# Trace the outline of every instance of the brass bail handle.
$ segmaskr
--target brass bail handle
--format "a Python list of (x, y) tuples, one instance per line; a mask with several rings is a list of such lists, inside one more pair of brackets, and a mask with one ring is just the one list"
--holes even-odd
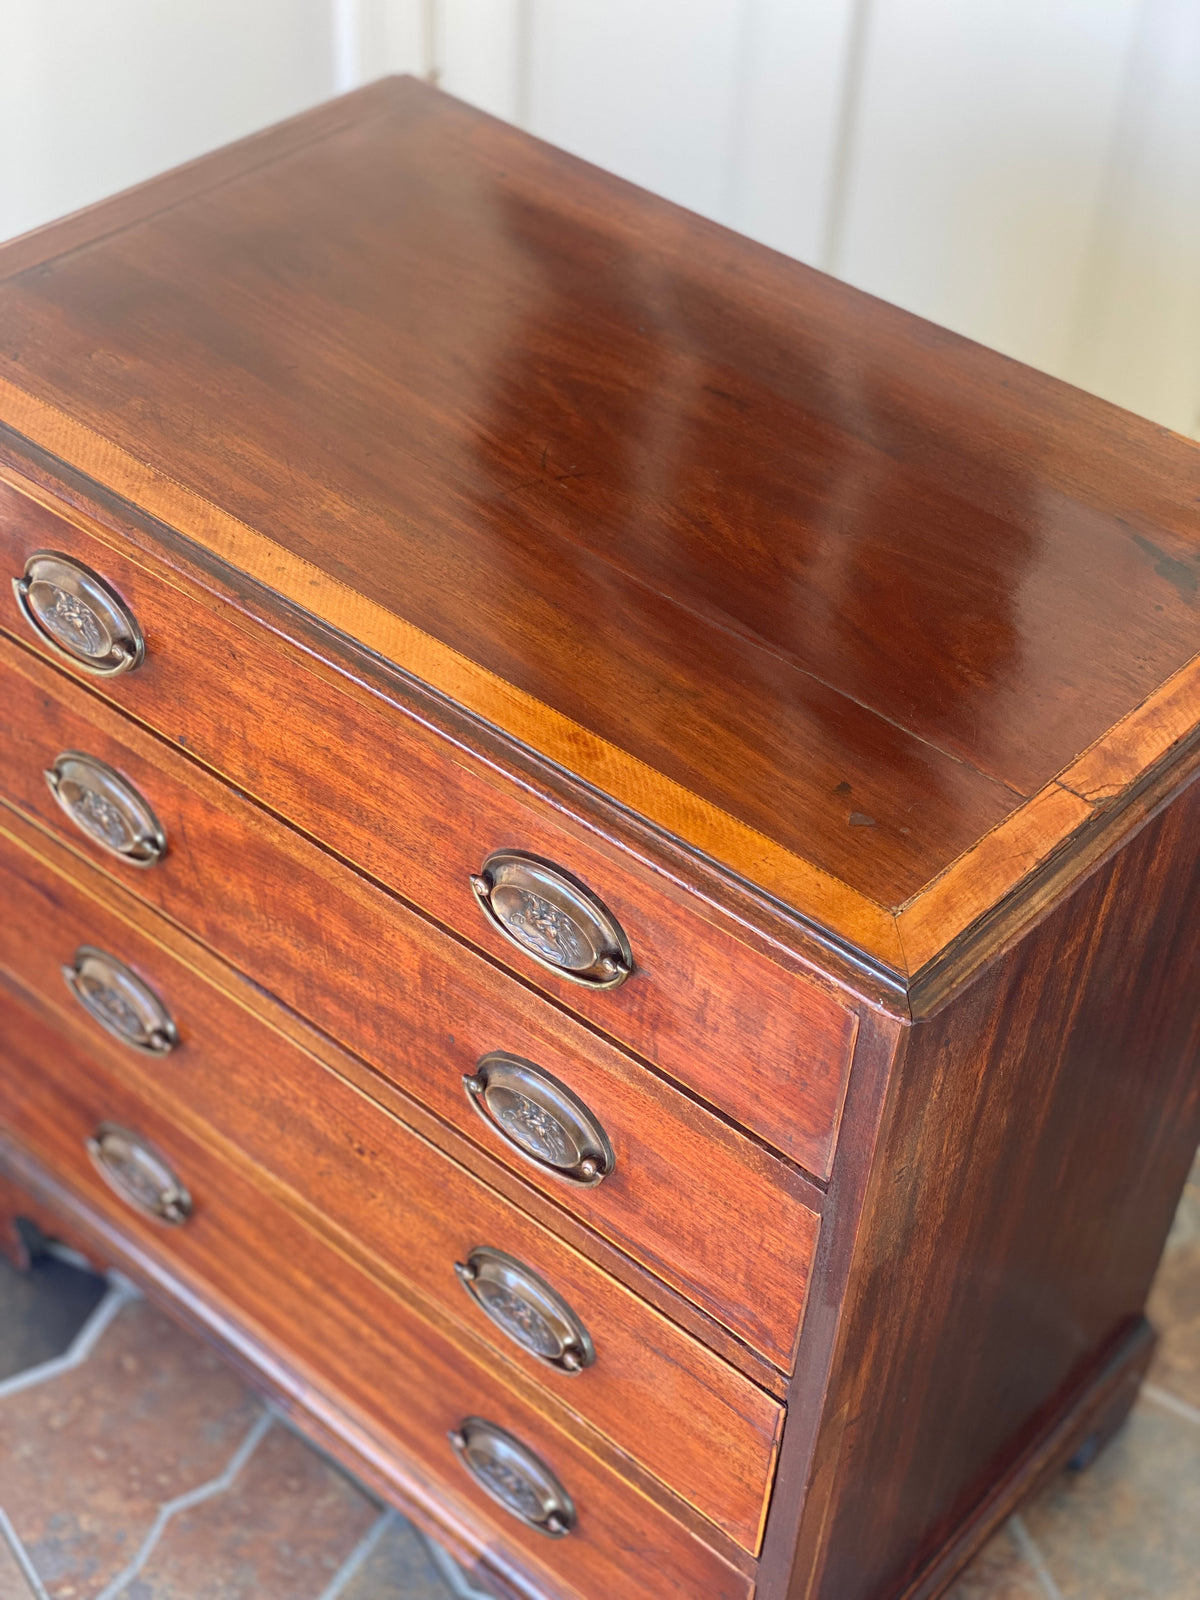
[(150, 867), (161, 861), (167, 850), (166, 837), (153, 810), (136, 788), (113, 768), (96, 758), (74, 750), (61, 753), (43, 775), (61, 810), (83, 834), (111, 854), (135, 866)]
[(486, 1245), (474, 1248), (464, 1261), (454, 1263), (456, 1275), (474, 1302), (501, 1332), (544, 1364), (568, 1375), (576, 1375), (595, 1362), (595, 1350), (586, 1326), (566, 1300), (537, 1273), (511, 1255)]
[(20, 613), (42, 643), (63, 659), (95, 676), (114, 676), (138, 667), (145, 657), (145, 641), (140, 627), (130, 608), (103, 579), (75, 559), (55, 552), (41, 551), (30, 556), (20, 577), (13, 579), (14, 594)]
[(541, 967), (580, 985), (603, 990), (617, 987), (635, 971), (630, 944), (619, 922), (588, 887), (561, 867), (521, 851), (503, 850), (489, 854), (480, 871), (469, 878), (472, 891), (484, 915), (507, 940)]
[(160, 1057), (169, 1054), (179, 1043), (178, 1029), (168, 1010), (153, 990), (125, 964), (102, 950), (84, 945), (77, 950), (73, 962), (62, 967), (62, 975), (71, 993), (92, 1019), (122, 1043), (142, 1053)]
[(494, 1500), (530, 1527), (552, 1538), (566, 1537), (576, 1525), (577, 1517), (572, 1499), (549, 1467), (531, 1450), (506, 1430), (479, 1417), (468, 1417), (448, 1437), (452, 1447), (480, 1487)]
[(129, 1204), (158, 1221), (171, 1226), (181, 1226), (192, 1213), (192, 1198), (164, 1158), (141, 1136), (115, 1123), (102, 1123), (85, 1145), (97, 1170), (111, 1189)]
[(528, 1161), (559, 1178), (583, 1186), (595, 1186), (613, 1171), (617, 1162), (612, 1144), (600, 1120), (566, 1085), (538, 1065), (500, 1050), (486, 1054), (463, 1082), (469, 1101), (487, 1125)]

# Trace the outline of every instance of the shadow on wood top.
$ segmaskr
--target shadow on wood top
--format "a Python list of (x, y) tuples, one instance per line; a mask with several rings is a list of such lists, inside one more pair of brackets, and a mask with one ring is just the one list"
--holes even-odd
[(389, 80), (0, 249), (0, 420), (902, 972), (920, 967), (1195, 728), (1200, 627), (1200, 450), (1190, 443), (660, 202), (410, 80)]

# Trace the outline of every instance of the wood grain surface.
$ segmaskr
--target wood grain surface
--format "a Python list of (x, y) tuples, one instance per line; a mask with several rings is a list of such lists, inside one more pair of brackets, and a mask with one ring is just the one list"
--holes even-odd
[[(31, 985), (41, 1010), (86, 1053), (96, 1056), (168, 1116), (265, 1181), (312, 1225), (409, 1296), (421, 1296), (551, 1393), (551, 1405), (573, 1411), (752, 1551), (758, 1546), (782, 1418), (779, 1404), (477, 1179), (304, 1052), (217, 995), (166, 952), (146, 946), (133, 929), (107, 918), (99, 935), (152, 976), (186, 1027), (181, 1044), (166, 1061), (137, 1054), (102, 1032), (42, 963), (25, 961), (13, 941), (5, 940), (0, 965), (18, 984)], [(598, 1351), (597, 1363), (576, 1378), (552, 1370), (496, 1330), (460, 1286), (453, 1268), (481, 1244), (504, 1250), (538, 1273), (579, 1312)], [(19, 891), (5, 898), (27, 934), (44, 934)], [(47, 941), (59, 955), (76, 929), (67, 928)], [(63, 915), (90, 916), (67, 890)]]
[[(502, 1576), (506, 1594), (755, 1600), (934, 1600), (991, 1527), (1080, 1441), (1116, 1427), (1149, 1359), (1145, 1296), (1199, 1130), (1200, 448), (664, 204), (412, 81), (386, 81), (0, 250), (0, 561), (14, 578), (37, 548), (73, 554), (113, 584), (146, 630), (145, 664), (100, 681), (51, 660), (8, 601), (1, 610), (0, 1031), (8, 1165), (225, 1339), (336, 1443)], [(529, 966), (479, 915), (467, 877), (503, 846), (549, 857), (591, 886), (629, 933), (637, 970), (618, 990), (589, 994)], [(595, 1189), (570, 1188), (524, 1161), (471, 1111), (460, 1080), (494, 1048), (531, 1058), (571, 1085), (613, 1137), (616, 1171)], [(478, 1242), (507, 1246), (588, 1307), (602, 1363), (557, 1382), (481, 1324), (445, 1267)], [(519, 1530), (459, 1479), (442, 1438), (463, 1410), (486, 1410), (541, 1450), (579, 1496), (581, 1533), (556, 1546)], [(167, 828), (166, 860), (143, 873), (102, 854), (57, 810), (39, 774), (66, 748), (94, 753), (137, 785)], [(170, 1003), (183, 1043), (149, 1071), (73, 1010), (57, 969), (82, 942), (110, 947)], [(100, 1116), (133, 1122), (185, 1169), (198, 1211), (173, 1234), (126, 1214), (91, 1173), (81, 1143)]]
[[(11, 969), (0, 965), (0, 979), (28, 1010), (166, 1117), (237, 1168), (476, 1359), (489, 1364), (533, 1409), (574, 1430), (598, 1455), (619, 1465), (633, 1462), (663, 1483), (670, 1504), (684, 1503), (752, 1554), (759, 1546), (784, 1410), (753, 1384), (558, 1239), (306, 1055), (259, 1027), (246, 1029), (235, 1051), (222, 1051), (202, 1036), (168, 1066), (129, 1051), (97, 1030), (66, 996), (31, 991)], [(546, 1280), (584, 1320), (598, 1352), (594, 1364), (575, 1377), (549, 1368), (502, 1334), (461, 1287), (453, 1267), (482, 1244), (505, 1250)], [(303, 1116), (302, 1105), (319, 1105), (320, 1115)]]
[[(540, 819), (510, 787), (504, 791), (469, 769), (459, 752), (396, 723), (383, 707), (356, 703), (210, 610), (0, 484), (0, 549), (22, 564), (27, 541), (48, 541), (107, 574), (134, 607), (152, 647), (143, 668), (97, 685), (123, 709), (149, 722), (176, 745), (417, 904), (520, 975), (628, 1044), (670, 1076), (822, 1178), (829, 1171), (856, 1024), (844, 998), (761, 955), (657, 886)], [(135, 886), (214, 943), (236, 932), (230, 899), (239, 894), (266, 936), (287, 910), (268, 913), (260, 895), (302, 896), (314, 872), (324, 877), (333, 897), (356, 893), (363, 908), (372, 898), (288, 829), (272, 828), (224, 784), (211, 782), (158, 741), (145, 739), (86, 694), (73, 696), (78, 719), (68, 728), (54, 704), (71, 690), (60, 672), (30, 680), (36, 664), (0, 637), (0, 660), (12, 670), (15, 700), (0, 717), (14, 743), (10, 774), (0, 784), (32, 805), (53, 737), (86, 741), (85, 715), (123, 746), (106, 757), (133, 776), (160, 811), (173, 812), (187, 846)], [(468, 886), (490, 849), (519, 847), (556, 861), (593, 887), (626, 930), (634, 949), (637, 973), (618, 989), (594, 993), (547, 972), (519, 952), (481, 915)], [(365, 909), (352, 914), (350, 929), (380, 960), (387, 936), (367, 934)], [(375, 895), (375, 920), (413, 922), (405, 910)], [(40, 684), (36, 705), (20, 689), (20, 677)], [(210, 890), (221, 876), (230, 880), (220, 901)], [(53, 803), (39, 805), (46, 818), (59, 816)]]
[[(1027, 804), (1197, 655), (1197, 447), (727, 234), (408, 81), (346, 104), (357, 120), (282, 131), (274, 160), (261, 140), (243, 164), (228, 155), (206, 189), (192, 172), (103, 216), (21, 249), (0, 292), (0, 414), (18, 429), (668, 828), (881, 955), (869, 908), (888, 916)], [(1032, 869), (1027, 848), (996, 885), (1004, 893)], [(938, 949), (970, 925), (946, 922)], [(1071, 835), (1048, 838), (1033, 866)]]
[(800, 1600), (863, 1600), (936, 1591), (917, 1583), (924, 1570), (1138, 1323), (1200, 1131), (1200, 941), (1196, 936), (1200, 881), (1195, 839), (1200, 820), (1200, 782), (1195, 781), (1119, 852), (936, 1015), (913, 1026), (896, 1062), (842, 1311), (841, 1327), (799, 1540), (762, 1594)]
[[(790, 1368), (819, 1224), (820, 1192), (746, 1138), (552, 1011), (543, 1019), (521, 1002), (521, 990), (499, 978), (476, 1002), (463, 952), (455, 963), (432, 947), (400, 944), (394, 933), (387, 943), (394, 959), (378, 989), (366, 975), (338, 987), (345, 1018), (358, 1020), (357, 1034), (380, 1068), (450, 1124), (487, 1148), (783, 1368)], [(104, 880), (87, 867), (35, 856), (15, 842), (13, 825), (0, 815), (0, 870), (10, 911), (0, 923), (0, 960), (40, 993), (54, 993), (62, 983), (60, 969), (81, 945), (98, 946), (129, 965), (161, 997), (177, 1020), (185, 1049), (194, 1049), (215, 1017), (208, 1044), (233, 1070), (246, 1024), (236, 1001), (167, 959), (155, 937), (156, 913), (143, 910), (135, 925), (106, 907)], [(461, 1083), (487, 1049), (500, 1047), (545, 1066), (566, 1081), (605, 1126), (616, 1155), (615, 1170), (594, 1188), (571, 1184), (524, 1158), (476, 1114)], [(303, 922), (283, 929), (300, 971), (323, 984), (319, 903)], [(361, 1023), (374, 1013), (369, 1040)]]
[[(145, 936), (153, 923), (153, 944), (235, 1002), (241, 1010), (299, 1048), (443, 1152), (486, 1185), (703, 1344), (768, 1393), (782, 1400), (788, 1391), (788, 1379), (775, 1365), (563, 1205), (563, 1184), (550, 1189), (537, 1188), (522, 1171), (477, 1141), (478, 1128), (460, 1130), (304, 1019), (166, 919), (156, 916), (147, 921), (144, 904), (116, 878), (93, 879), (90, 871), (85, 874), (107, 906)], [(64, 877), (74, 878), (84, 860), (1, 801), (5, 831), (24, 848)]]
[[(181, 1282), (181, 1288), (224, 1307), (250, 1336), (305, 1372), (313, 1385), (334, 1396), (378, 1440), (432, 1481), (452, 1520), (455, 1506), (466, 1510), (478, 1541), (498, 1539), (545, 1593), (582, 1600), (604, 1593), (683, 1600), (748, 1600), (748, 1577), (574, 1440), (571, 1432), (539, 1415), (514, 1395), (497, 1375), (368, 1278), (270, 1196), (114, 1078), (98, 1059), (81, 1053), (2, 993), (0, 997), (0, 1028), (12, 1070), (0, 1079), (4, 1127)], [(512, 1432), (551, 1466), (578, 1504), (579, 1526), (560, 1544), (526, 1528), (475, 1487), (457, 1463), (446, 1434), (471, 1415), (482, 1415)], [(87, 1159), (85, 1142), (101, 1121), (116, 1121), (150, 1142), (178, 1170), (193, 1197), (193, 1215), (181, 1229), (164, 1228), (113, 1196)], [(629, 1550), (641, 1551), (642, 1559), (631, 1567)]]

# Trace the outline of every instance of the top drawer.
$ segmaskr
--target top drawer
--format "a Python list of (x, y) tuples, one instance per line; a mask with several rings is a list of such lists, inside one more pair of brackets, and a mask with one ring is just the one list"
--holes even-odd
[[(343, 692), (241, 624), (226, 604), (203, 602), (137, 565), (110, 532), (59, 513), (0, 480), (0, 552), (15, 582), (36, 552), (56, 552), (85, 566), (79, 581), (49, 566), (33, 570), (41, 585), (7, 613), (14, 633), (71, 660), (96, 688), (292, 821), (662, 1068), (670, 1076), (821, 1178), (829, 1171), (846, 1084), (856, 1018), (828, 990), (761, 954), (684, 903), (684, 895), (633, 862), (592, 846), (522, 802), (516, 787), (382, 697), (372, 704)], [(509, 938), (482, 904), (507, 875), (486, 865), (506, 850), (552, 862), (567, 875), (558, 888), (520, 879), (491, 899), (516, 930)], [(556, 950), (585, 964), (592, 939), (602, 948), (591, 986), (553, 971)], [(602, 966), (605, 953), (622, 958), (624, 944), (633, 959), (629, 978)]]

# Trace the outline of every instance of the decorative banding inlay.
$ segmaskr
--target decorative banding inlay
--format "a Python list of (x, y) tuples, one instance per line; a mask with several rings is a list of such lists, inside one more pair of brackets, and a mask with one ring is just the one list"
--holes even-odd
[[(0, 416), (28, 438), (89, 477), (115, 490), (216, 556), (372, 650), (770, 894), (900, 971), (901, 954), (892, 914), (828, 872), (799, 857), (710, 802), (335, 579), (60, 410), (0, 377)], [(110, 544), (114, 536), (8, 470), (0, 469), (0, 477), (23, 494)], [(127, 559), (136, 554), (122, 544)]]
[[(902, 907), (889, 910), (633, 756), (365, 597), (50, 403), (0, 377), (0, 416), (19, 432), (81, 472), (118, 492), (216, 556), (392, 662), (901, 975), (911, 975), (935, 958), (988, 907), (1009, 892), (1200, 720), (1200, 657), (1196, 657)], [(0, 479), (110, 545), (114, 534), (73, 512), (10, 470), (0, 469)]]

